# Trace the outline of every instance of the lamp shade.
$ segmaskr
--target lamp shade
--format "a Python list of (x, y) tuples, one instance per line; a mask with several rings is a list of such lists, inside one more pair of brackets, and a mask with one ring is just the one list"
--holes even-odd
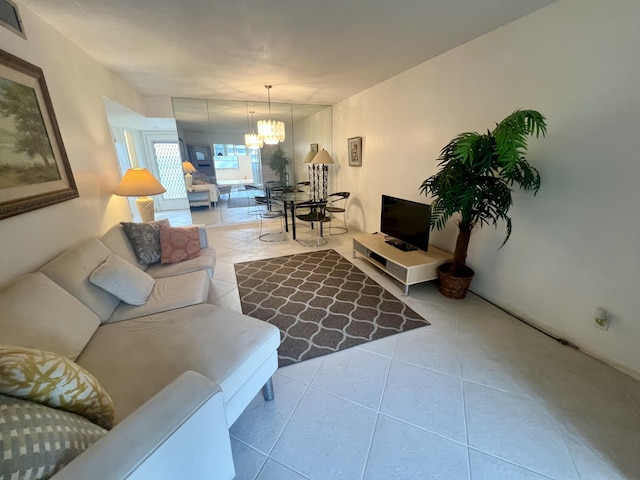
[(313, 150), (310, 150), (305, 157), (303, 161), (303, 163), (308, 164), (306, 163), (311, 163), (316, 155), (318, 154), (318, 152)]
[(191, 162), (190, 162), (187, 161), (182, 163), (182, 168), (184, 173), (191, 173), (197, 170)]
[(315, 156), (311, 162), (311, 163), (316, 164), (334, 164), (334, 162), (331, 157), (327, 151), (323, 149), (323, 150), (318, 153)]
[(133, 168), (128, 170), (123, 177), (120, 184), (114, 192), (114, 194), (121, 196), (144, 196), (161, 194), (167, 191), (154, 176), (145, 168)]

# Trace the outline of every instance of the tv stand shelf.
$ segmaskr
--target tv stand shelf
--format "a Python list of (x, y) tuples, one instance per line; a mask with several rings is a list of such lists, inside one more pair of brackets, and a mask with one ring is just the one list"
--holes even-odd
[(385, 236), (380, 234), (361, 234), (353, 237), (353, 257), (356, 258), (356, 252), (360, 253), (371, 263), (402, 283), (405, 287), (405, 295), (409, 295), (409, 286), (415, 284), (437, 279), (437, 266), (451, 261), (452, 255), (445, 251), (429, 245), (428, 253), (421, 250), (403, 251), (385, 242)]

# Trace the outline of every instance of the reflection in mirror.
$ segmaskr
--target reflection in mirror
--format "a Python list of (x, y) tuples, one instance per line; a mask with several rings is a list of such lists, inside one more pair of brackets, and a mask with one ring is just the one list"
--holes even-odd
[(302, 163), (310, 148), (310, 144), (319, 144), (321, 149), (332, 152), (331, 137), (332, 132), (331, 115), (331, 106), (319, 105), (300, 105), (271, 102), (271, 119), (285, 122), (285, 141), (277, 145), (265, 145), (257, 150), (245, 146), (245, 134), (257, 131), (256, 125), (251, 123), (251, 111), (255, 121), (270, 119), (268, 102), (254, 102), (185, 98), (172, 98), (182, 161), (191, 163), (195, 169), (192, 179), (193, 184), (215, 183), (221, 193), (215, 209), (230, 209), (220, 214), (225, 223), (251, 220), (236, 205), (245, 206), (242, 201), (248, 194), (244, 187), (250, 184), (262, 189), (271, 182), (278, 182), (290, 185), (309, 180), (307, 166)]

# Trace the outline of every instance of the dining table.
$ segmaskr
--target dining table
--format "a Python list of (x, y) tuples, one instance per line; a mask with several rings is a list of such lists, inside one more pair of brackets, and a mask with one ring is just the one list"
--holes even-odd
[(296, 206), (313, 200), (313, 197), (307, 192), (293, 191), (295, 192), (272, 192), (271, 196), (274, 200), (282, 202), (283, 206), (285, 227), (285, 231), (289, 233), (288, 209), (291, 217), (291, 227), (292, 237), (295, 241), (296, 239), (295, 210)]

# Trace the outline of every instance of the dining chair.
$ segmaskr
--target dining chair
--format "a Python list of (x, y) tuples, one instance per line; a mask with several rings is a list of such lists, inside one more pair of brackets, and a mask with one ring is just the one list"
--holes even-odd
[[(326, 209), (328, 214), (331, 219), (329, 226), (329, 233), (334, 235), (333, 231), (337, 230), (336, 234), (342, 234), (348, 232), (348, 228), (346, 222), (346, 204), (350, 196), (350, 192), (338, 192), (328, 195), (327, 199), (328, 203)], [(342, 225), (333, 226), (333, 219), (335, 214), (342, 214)]]
[(300, 239), (298, 234), (296, 240), (302, 245), (311, 247), (316, 246), (321, 246), (326, 244), (327, 240), (323, 235), (323, 223), (331, 221), (326, 212), (327, 200), (309, 200), (311, 201), (301, 203), (296, 206), (296, 210), (301, 209), (306, 209), (306, 213), (296, 213), (296, 218), (301, 221), (310, 223), (312, 231), (316, 225), (318, 227), (314, 229), (318, 232), (311, 238), (306, 238)]
[[(284, 230), (284, 205), (280, 202), (271, 199), (268, 203), (268, 207), (260, 216), (260, 227), (259, 240), (265, 242), (282, 242), (286, 241)], [(280, 229), (278, 231), (272, 230), (267, 232), (267, 229), (273, 227), (275, 218), (279, 220)]]

